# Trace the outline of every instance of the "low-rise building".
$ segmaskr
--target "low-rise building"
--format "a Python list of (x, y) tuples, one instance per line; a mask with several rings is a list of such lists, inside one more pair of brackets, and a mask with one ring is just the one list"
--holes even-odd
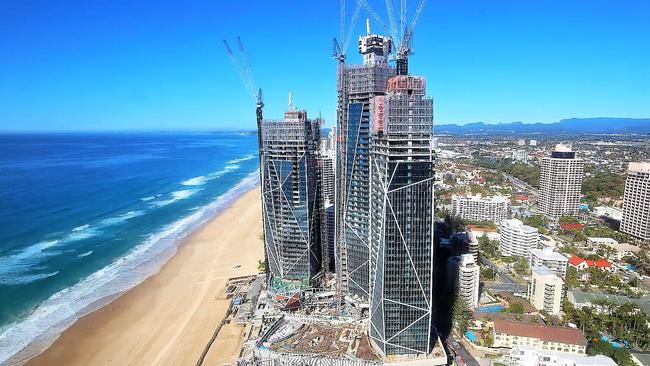
[(596, 237), (587, 237), (586, 243), (588, 247), (594, 250), (599, 248), (598, 247), (601, 245), (614, 245), (619, 244), (617, 243), (619, 242), (614, 239), (610, 238)]
[(510, 201), (507, 197), (499, 196), (484, 198), (480, 194), (474, 196), (470, 195), (466, 196), (453, 196), (452, 199), (453, 214), (465, 220), (482, 221), (491, 221), (497, 223), (510, 217), (511, 207)]
[(622, 219), (622, 211), (619, 209), (614, 207), (606, 206), (598, 206), (593, 209), (593, 213), (597, 216), (604, 218), (609, 219), (620, 222)]
[(513, 366), (616, 366), (617, 364), (611, 358), (602, 355), (590, 356), (571, 354), (556, 351), (542, 350), (534, 347), (524, 346), (514, 347), (510, 352), (508, 365)]
[(477, 239), (485, 236), (491, 240), (499, 240), (500, 236), (497, 229), (492, 227), (482, 226), (471, 224), (466, 226), (467, 229), (472, 231)]
[(564, 282), (562, 279), (553, 273), (546, 267), (533, 267), (527, 294), (530, 302), (536, 309), (545, 311), (552, 315), (559, 315), (561, 310)]
[(524, 257), (530, 260), (530, 250), (538, 247), (539, 241), (539, 236), (538, 229), (523, 224), (523, 222), (517, 219), (511, 219), (509, 220), (503, 220), (500, 225), (500, 237), (499, 250), (503, 256), (517, 256)]
[(575, 307), (580, 309), (584, 307), (588, 307), (593, 309), (597, 312), (604, 312), (609, 311), (607, 307), (599, 304), (608, 303), (619, 305), (632, 304), (638, 307), (648, 316), (650, 316), (650, 300), (646, 297), (638, 299), (630, 298), (626, 296), (592, 292), (585, 292), (577, 290), (567, 291), (567, 300)]
[(568, 265), (573, 267), (580, 271), (583, 271), (589, 268), (598, 268), (612, 273), (616, 273), (616, 267), (609, 261), (605, 259), (592, 260), (580, 258), (580, 257), (573, 255), (568, 259)]
[(640, 247), (627, 243), (620, 243), (618, 244), (610, 244), (604, 245), (608, 248), (612, 249), (613, 253), (612, 257), (608, 259), (622, 260), (624, 257), (633, 256), (638, 253), (641, 249)]
[(531, 255), (530, 260), (530, 268), (543, 266), (548, 268), (551, 272), (562, 279), (565, 279), (568, 260), (569, 259), (560, 253), (556, 252), (551, 248), (548, 247), (543, 249), (539, 249), (535, 248), (530, 250)]
[(575, 354), (585, 354), (587, 342), (583, 334), (580, 330), (572, 328), (534, 325), (508, 321), (499, 320), (495, 320), (494, 325), (494, 348), (507, 348), (511, 349), (515, 347), (526, 346), (535, 347), (542, 350), (547, 350)]

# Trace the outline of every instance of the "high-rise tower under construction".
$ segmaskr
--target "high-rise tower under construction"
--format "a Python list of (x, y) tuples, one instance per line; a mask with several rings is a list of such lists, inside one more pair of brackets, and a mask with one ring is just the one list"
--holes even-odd
[(337, 150), (336, 194), (336, 230), (337, 258), (336, 266), (341, 293), (351, 296), (367, 302), (370, 293), (369, 264), (370, 247), (369, 242), (369, 203), (370, 104), (373, 97), (384, 94), (386, 90), (387, 80), (395, 74), (395, 69), (388, 65), (387, 59), (391, 50), (391, 41), (388, 37), (372, 34), (368, 29), (368, 34), (359, 38), (359, 51), (363, 56), (363, 65), (340, 65), (338, 73), (338, 93), (337, 128), (338, 133)]
[(370, 164), (371, 178), (371, 285), (370, 336), (374, 344), (386, 355), (429, 354), (433, 343), (431, 338), (436, 333), (432, 330), (434, 254), (434, 154), (432, 146), (433, 130), (433, 100), (425, 96), (425, 79), (417, 76), (398, 75), (389, 80), (386, 96), (375, 96), (372, 105), (372, 144)]
[(317, 152), (320, 136), (320, 120), (308, 120), (305, 110), (296, 110), (290, 103), (290, 108), (285, 114), (283, 120), (265, 120), (261, 123), (260, 134), (260, 158), (265, 254), (268, 268), (270, 289), (278, 294), (277, 299), (291, 301), (293, 291), (311, 286), (315, 275), (320, 271), (321, 260), (320, 237), (320, 225), (317, 166)]

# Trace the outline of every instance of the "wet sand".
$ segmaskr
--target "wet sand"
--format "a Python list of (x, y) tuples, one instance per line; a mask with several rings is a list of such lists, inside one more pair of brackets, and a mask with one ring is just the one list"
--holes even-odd
[[(159, 272), (104, 307), (83, 317), (61, 335), (46, 351), (29, 361), (28, 365), (195, 365), (206, 345), (227, 311), (230, 302), (222, 295), (228, 278), (258, 273), (258, 260), (263, 260), (263, 254), (260, 199), (259, 187), (246, 193), (229, 208), (184, 240), (175, 256), (168, 261)], [(242, 341), (243, 328), (224, 327), (206, 357), (206, 363), (218, 365), (236, 361)]]

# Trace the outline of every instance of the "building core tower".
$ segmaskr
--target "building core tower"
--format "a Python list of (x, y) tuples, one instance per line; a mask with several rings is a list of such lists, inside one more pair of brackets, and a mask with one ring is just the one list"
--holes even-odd
[(340, 64), (338, 73), (337, 146), (336, 197), (336, 244), (337, 248), (336, 267), (341, 295), (358, 302), (367, 302), (370, 296), (370, 281), (369, 277), (370, 259), (369, 231), (370, 141), (370, 111), (372, 98), (385, 94), (388, 79), (395, 75), (395, 69), (387, 64), (387, 59), (391, 50), (391, 40), (385, 36), (373, 34), (368, 29), (368, 34), (359, 37), (359, 51), (363, 57), (363, 65), (350, 65)]

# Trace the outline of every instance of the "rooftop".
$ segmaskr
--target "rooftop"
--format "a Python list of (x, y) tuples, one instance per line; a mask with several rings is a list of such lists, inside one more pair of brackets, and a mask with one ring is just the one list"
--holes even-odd
[(494, 323), (495, 332), (503, 334), (507, 334), (531, 338), (535, 338), (544, 341), (585, 346), (587, 345), (587, 341), (580, 330), (572, 328), (534, 325), (501, 320), (496, 320)]
[(589, 267), (608, 268), (612, 266), (612, 262), (602, 258), (594, 261), (595, 260), (584, 259), (574, 255), (570, 257), (568, 262), (572, 265), (577, 266), (583, 263), (583, 262), (586, 263), (587, 267)]
[(531, 249), (530, 252), (532, 255), (542, 260), (563, 261), (568, 261), (568, 260), (565, 256), (558, 252), (553, 251), (552, 248), (548, 248), (540, 249)]
[(588, 237), (587, 240), (590, 241), (601, 243), (617, 244), (618, 242), (614, 239), (610, 238), (596, 237)]
[(605, 300), (618, 305), (630, 303), (634, 304), (640, 307), (646, 314), (650, 316), (650, 298), (646, 297), (639, 299), (633, 299), (626, 296), (592, 292), (585, 292), (577, 290), (567, 292), (567, 297), (573, 304), (586, 304), (595, 302), (597, 300)]
[(451, 198), (454, 199), (460, 199), (473, 201), (490, 202), (498, 203), (509, 202), (508, 198), (504, 196), (496, 196), (484, 197), (480, 194), (476, 194), (478, 195), (469, 195), (461, 196), (455, 195)]
[[(564, 362), (557, 364), (570, 364), (576, 366), (588, 366), (592, 365), (597, 366), (615, 366), (616, 364), (612, 359), (606, 356), (600, 355), (591, 356), (574, 354), (556, 351), (542, 350), (529, 346), (519, 346), (512, 350), (514, 351), (519, 350), (535, 354), (537, 357), (541, 356), (545, 356), (564, 361)], [(566, 362), (571, 360), (571, 363)]]
[(524, 225), (522, 221), (517, 219), (506, 219), (501, 222), (501, 225), (509, 228), (518, 229), (528, 233), (537, 232), (538, 232), (538, 229), (530, 226)]
[(650, 173), (650, 162), (633, 162), (629, 164), (629, 171), (640, 172), (646, 173)]

